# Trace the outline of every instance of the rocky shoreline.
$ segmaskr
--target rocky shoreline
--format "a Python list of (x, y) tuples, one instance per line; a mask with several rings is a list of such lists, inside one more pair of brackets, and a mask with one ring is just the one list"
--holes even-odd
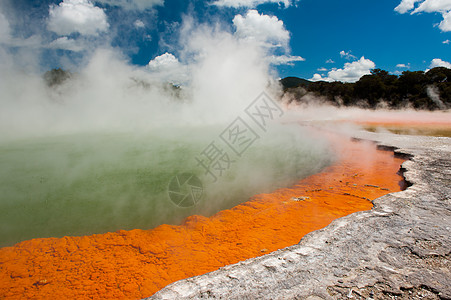
[(276, 251), (267, 255), (251, 259), (199, 276), (179, 281), (164, 288), (148, 299), (182, 299), (205, 298), (242, 299), (390, 299), (451, 299), (451, 138), (407, 136), (377, 133), (361, 132), (354, 134), (356, 138), (375, 141), (381, 147), (395, 150), (395, 154), (410, 157), (402, 166), (405, 179), (411, 186), (405, 191), (386, 195), (373, 201), (374, 207), (371, 211), (358, 212), (336, 220), (323, 229), (315, 231), (303, 237), (299, 244)]

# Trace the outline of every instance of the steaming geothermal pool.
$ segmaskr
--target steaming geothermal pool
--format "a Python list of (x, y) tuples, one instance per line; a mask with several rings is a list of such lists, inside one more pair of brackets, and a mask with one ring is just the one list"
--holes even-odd
[[(287, 186), (300, 179), (317, 172), (332, 162), (333, 156), (328, 149), (327, 143), (314, 140), (307, 131), (295, 126), (277, 126), (263, 135), (240, 157), (231, 156), (234, 161), (227, 171), (215, 182), (198, 164), (195, 158), (213, 141), (220, 145), (218, 137), (223, 126), (197, 128), (168, 128), (137, 133), (122, 132), (74, 134), (11, 140), (0, 143), (0, 246), (12, 245), (20, 241), (40, 237), (61, 237), (67, 235), (85, 235), (125, 229), (149, 229), (161, 224), (177, 224), (185, 217), (196, 214), (208, 216), (246, 201), (250, 196)], [(168, 184), (174, 176), (183, 172), (190, 172), (198, 176), (204, 186), (203, 197), (195, 207), (181, 208), (170, 202), (168, 194)]]

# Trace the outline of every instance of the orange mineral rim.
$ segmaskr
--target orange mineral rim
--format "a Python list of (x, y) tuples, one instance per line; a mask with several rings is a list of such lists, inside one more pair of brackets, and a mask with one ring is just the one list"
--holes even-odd
[(188, 217), (180, 226), (162, 225), (150, 230), (132, 230), (78, 237), (49, 238), (33, 239), (0, 249), (0, 298), (17, 299), (109, 298), (138, 299), (150, 296), (167, 285), (178, 280), (210, 272), (223, 266), (268, 253), (298, 243), (305, 234), (326, 226), (333, 220), (352, 213), (372, 208), (372, 200), (385, 194), (402, 190), (403, 178), (398, 172), (403, 159), (394, 156), (394, 152), (377, 150), (373, 143), (352, 141), (342, 137), (332, 137), (339, 159), (320, 173), (301, 180), (291, 187), (280, 189), (268, 194), (259, 194), (244, 203), (209, 217), (197, 216)]

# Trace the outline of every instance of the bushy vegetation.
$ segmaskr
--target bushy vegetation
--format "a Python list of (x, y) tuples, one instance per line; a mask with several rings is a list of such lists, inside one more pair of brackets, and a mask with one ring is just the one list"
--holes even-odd
[(63, 83), (73, 75), (68, 71), (62, 70), (64, 69), (56, 68), (58, 69), (53, 69), (46, 72), (43, 76), (44, 79), (47, 85), (47, 86), (51, 87), (60, 85)]
[(307, 93), (316, 96), (331, 104), (339, 106), (353, 106), (357, 105), (372, 108), (382, 107), (397, 108), (401, 108), (409, 106), (418, 109), (430, 109), (430, 110), (451, 108), (451, 69), (440, 67), (436, 67), (426, 72), (420, 71), (405, 71), (399, 76), (390, 74), (386, 71), (379, 69), (373, 69), (369, 75), (364, 75), (357, 83), (327, 82), (322, 81), (316, 82), (312, 82), (302, 79), (294, 77), (288, 77), (281, 80), (284, 91), (294, 101), (299, 102), (303, 102)]

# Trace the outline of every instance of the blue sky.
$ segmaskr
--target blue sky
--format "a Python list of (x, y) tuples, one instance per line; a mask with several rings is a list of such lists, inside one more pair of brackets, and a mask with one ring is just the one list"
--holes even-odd
[[(280, 18), (284, 20), (287, 28), (292, 34), (292, 52), (306, 58), (306, 62), (298, 63), (292, 71), (305, 77), (311, 76), (315, 69), (322, 67), (329, 68), (334, 67), (341, 68), (347, 59), (339, 55), (340, 51), (349, 52), (358, 58), (362, 56), (373, 61), (377, 67), (393, 72), (401, 70), (395, 66), (399, 64), (410, 65), (411, 70), (423, 70), (428, 68), (432, 59), (437, 58), (449, 61), (451, 52), (451, 45), (442, 42), (451, 38), (451, 33), (445, 33), (432, 25), (440, 22), (441, 18), (440, 14), (425, 14), (419, 15), (401, 14), (393, 10), (400, 1), (358, 1), (353, 0), (333, 1), (319, 1), (309, 0), (300, 2), (298, 7), (289, 8), (285, 11), (280, 12)], [(291, 70), (284, 68), (282, 74), (289, 74)], [(332, 64), (324, 63), (330, 58), (336, 63)]]
[(62, 66), (74, 66), (97, 47), (111, 47), (116, 49), (134, 65), (145, 66), (154, 59), (153, 67), (157, 69), (169, 63), (184, 65), (182, 35), (187, 35), (188, 19), (194, 30), (200, 26), (209, 26), (229, 33), (240, 39), (252, 39), (258, 41), (266, 51), (266, 55), (274, 60), (272, 67), (280, 77), (295, 76), (312, 79), (354, 81), (374, 67), (384, 69), (396, 74), (406, 70), (424, 70), (436, 66), (451, 66), (451, 0), (322, 0), (279, 1), (275, 0), (213, 0), (209, 1), (187, 0), (78, 0), (51, 1), (2, 0), (0, 7), (0, 46), (7, 52), (22, 52), (28, 48), (39, 54), (39, 66), (43, 69)]

